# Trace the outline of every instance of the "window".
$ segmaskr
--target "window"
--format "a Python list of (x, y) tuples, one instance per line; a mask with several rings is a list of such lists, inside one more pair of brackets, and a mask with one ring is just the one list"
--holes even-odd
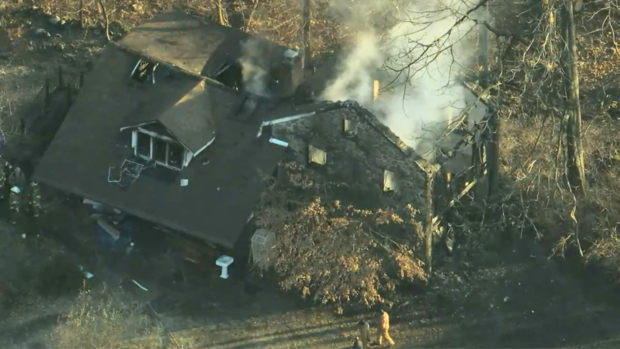
[(150, 157), (151, 149), (151, 137), (148, 135), (141, 132), (137, 132), (137, 140), (136, 151), (137, 155), (140, 155), (146, 157)]
[(135, 155), (146, 160), (153, 160), (159, 165), (179, 170), (183, 169), (187, 153), (184, 147), (171, 139), (146, 132), (143, 130), (135, 130), (133, 136), (134, 142), (133, 144)]
[(346, 136), (352, 136), (356, 135), (357, 131), (358, 124), (353, 120), (345, 118), (343, 120), (343, 131)]
[(384, 170), (383, 188), (384, 192), (393, 192), (397, 191), (397, 181), (395, 173), (388, 170)]
[(152, 159), (158, 162), (160, 162), (165, 164), (166, 163), (167, 151), (167, 142), (161, 139), (157, 138), (152, 138), (153, 146), (153, 150)]
[(172, 143), (168, 143), (168, 164), (173, 167), (178, 168), (182, 168), (183, 166), (184, 154), (184, 149), (181, 145)]
[(311, 145), (309, 145), (309, 151), (308, 149), (309, 158), (309, 162), (311, 163), (315, 163), (321, 165), (325, 165), (326, 163), (326, 152), (322, 150)]
[(131, 74), (131, 78), (139, 82), (144, 83), (150, 80), (154, 85), (155, 79), (154, 73), (158, 66), (158, 63), (149, 62), (144, 60), (140, 59), (134, 68)]

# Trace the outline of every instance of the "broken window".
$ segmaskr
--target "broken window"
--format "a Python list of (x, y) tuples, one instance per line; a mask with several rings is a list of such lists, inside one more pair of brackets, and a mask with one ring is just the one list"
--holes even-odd
[(181, 169), (183, 166), (184, 153), (184, 149), (181, 145), (172, 143), (168, 143), (168, 165), (177, 168)]
[(144, 83), (151, 81), (154, 85), (155, 81), (154, 71), (157, 69), (158, 63), (150, 62), (140, 59), (134, 68), (131, 74), (131, 78), (139, 82)]
[(242, 66), (238, 63), (230, 63), (223, 66), (215, 73), (214, 79), (229, 87), (236, 90), (240, 90), (242, 87)]
[(311, 145), (309, 145), (309, 151), (308, 149), (309, 157), (309, 162), (311, 163), (315, 163), (321, 165), (325, 165), (326, 163), (326, 152), (322, 150)]
[(388, 170), (384, 170), (383, 188), (384, 192), (393, 192), (397, 190), (397, 182), (396, 178), (395, 173)]
[(355, 121), (350, 119), (344, 118), (343, 121), (343, 130), (344, 134), (348, 136), (352, 136), (356, 134), (357, 129), (357, 125)]
[(155, 138), (152, 139), (153, 145), (153, 150), (152, 159), (156, 161), (161, 163), (166, 164), (167, 158), (167, 142), (161, 139)]
[(137, 134), (137, 140), (136, 149), (137, 155), (138, 155), (150, 158), (151, 152), (151, 137), (148, 135), (144, 133), (140, 132), (136, 132)]

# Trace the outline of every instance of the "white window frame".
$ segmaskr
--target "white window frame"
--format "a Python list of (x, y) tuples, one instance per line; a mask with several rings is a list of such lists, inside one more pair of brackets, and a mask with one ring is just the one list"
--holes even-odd
[[(180, 171), (189, 163), (188, 158), (188, 151), (185, 149), (183, 149), (182, 160), (179, 168), (169, 164), (170, 144), (175, 143), (182, 147), (179, 143), (173, 140), (172, 138), (160, 135), (154, 132), (146, 130), (142, 128), (137, 129), (132, 131), (132, 146), (134, 150), (134, 155), (139, 158), (149, 161), (154, 161), (158, 166), (162, 166), (173, 170)], [(164, 141), (166, 145), (166, 157), (165, 162), (160, 161), (153, 158), (154, 145), (154, 139), (158, 139)], [(145, 135), (149, 136), (150, 142), (150, 147), (149, 156), (145, 156), (141, 154), (138, 154), (138, 146), (137, 141), (139, 132)]]

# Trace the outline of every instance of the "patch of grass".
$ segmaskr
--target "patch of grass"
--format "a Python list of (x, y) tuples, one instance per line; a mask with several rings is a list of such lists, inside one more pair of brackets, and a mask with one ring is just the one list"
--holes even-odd
[(136, 303), (127, 303), (123, 301), (122, 292), (118, 290), (108, 290), (104, 289), (97, 291), (81, 290), (73, 308), (63, 316), (60, 323), (55, 329), (52, 336), (52, 341), (55, 348), (110, 349), (141, 349), (160, 348), (162, 344), (161, 336), (162, 328), (156, 324), (146, 315), (144, 307)]

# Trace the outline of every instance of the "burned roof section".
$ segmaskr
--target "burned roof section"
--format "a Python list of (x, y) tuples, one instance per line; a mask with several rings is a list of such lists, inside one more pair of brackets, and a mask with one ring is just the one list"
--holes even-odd
[(393, 207), (402, 208), (409, 203), (420, 210), (423, 205), (424, 174), (415, 161), (415, 155), (412, 151), (404, 150), (397, 146), (399, 139), (392, 139), (390, 134), (383, 134), (383, 130), (374, 124), (375, 117), (354, 104), (349, 103), (349, 108), (345, 107), (325, 109), (320, 113), (273, 125), (273, 136), (288, 143), (291, 150), (286, 162), (300, 165), (286, 166), (286, 175), (291, 183), (295, 183), (300, 175), (299, 171), (304, 171), (303, 177), (310, 178), (303, 191), (299, 191), (297, 195), (327, 195), (330, 200), (338, 200), (344, 205), (352, 204), (359, 208)]
[(267, 97), (291, 96), (302, 80), (301, 59), (297, 51), (284, 47), (265, 39), (257, 37), (233, 28), (206, 22), (196, 17), (177, 11), (167, 11), (156, 16), (151, 20), (135, 28), (117, 43), (125, 50), (154, 61), (167, 64), (194, 75), (212, 78), (233, 89), (244, 89), (251, 93)]

